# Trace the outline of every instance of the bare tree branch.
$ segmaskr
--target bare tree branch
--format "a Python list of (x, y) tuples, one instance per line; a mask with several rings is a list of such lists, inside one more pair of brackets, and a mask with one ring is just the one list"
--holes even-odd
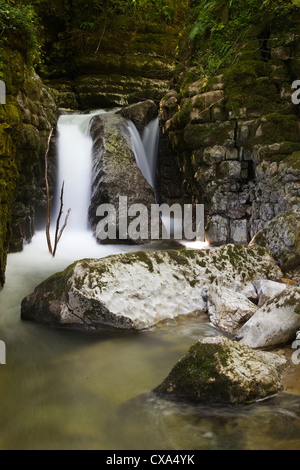
[(53, 254), (51, 241), (50, 232), (50, 224), (51, 220), (50, 209), (50, 196), (48, 178), (48, 156), (51, 138), (53, 133), (53, 128), (52, 128), (49, 135), (47, 143), (47, 147), (45, 155), (45, 181), (46, 185), (47, 205), (47, 210), (46, 231), (46, 235), (48, 247), (50, 254)]
[(47, 204), (47, 212), (46, 231), (46, 235), (49, 253), (50, 252), (54, 258), (57, 250), (58, 241), (59, 242), (65, 228), (66, 228), (71, 209), (69, 209), (65, 219), (65, 221), (60, 231), (59, 232), (60, 224), (60, 220), (63, 213), (63, 204), (64, 186), (64, 182), (62, 183), (60, 199), (60, 207), (59, 212), (56, 223), (56, 227), (54, 245), (54, 250), (52, 247), (50, 232), (51, 215), (50, 212), (50, 201), (51, 201), (49, 189), (48, 174), (48, 156), (51, 138), (53, 133), (53, 128), (52, 128), (49, 135), (47, 145), (45, 156), (45, 180), (46, 184)]
[(71, 211), (71, 209), (69, 209), (65, 219), (65, 221), (59, 233), (60, 221), (61, 217), (63, 213), (63, 201), (64, 187), (64, 183), (63, 181), (61, 189), (60, 204), (60, 208), (56, 224), (55, 241), (53, 253), (53, 257), (55, 256), (57, 248), (58, 243), (67, 224), (68, 219)]

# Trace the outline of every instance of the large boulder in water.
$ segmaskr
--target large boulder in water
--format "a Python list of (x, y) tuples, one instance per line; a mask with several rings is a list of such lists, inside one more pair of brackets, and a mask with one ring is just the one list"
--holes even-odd
[(281, 374), (286, 363), (285, 358), (274, 353), (254, 351), (248, 346), (232, 341), (225, 337), (213, 337), (195, 343), (188, 352), (173, 368), (168, 376), (154, 391), (158, 395), (171, 398), (195, 402), (210, 402), (232, 404), (244, 404), (273, 395), (282, 389)]
[(257, 233), (249, 245), (256, 245), (265, 247), (271, 252), (274, 258), (278, 263), (283, 271), (291, 270), (300, 266), (300, 209), (293, 209), (280, 214), (265, 225), (263, 229)]
[[(121, 241), (122, 244), (128, 240), (135, 243), (139, 243), (147, 241), (140, 238), (134, 241), (129, 235), (126, 239), (119, 240), (119, 216), (123, 209), (119, 207), (119, 196), (127, 197), (127, 203), (125, 211), (134, 204), (143, 204), (147, 209), (149, 215), (151, 212), (151, 204), (155, 204), (155, 200), (154, 191), (143, 175), (136, 161), (131, 138), (126, 119), (119, 115), (113, 114), (105, 114), (94, 117), (91, 122), (90, 131), (93, 141), (93, 153), (92, 186), (91, 203), (89, 209), (89, 221), (95, 233), (97, 232), (97, 225), (101, 219), (97, 215), (97, 210), (100, 205), (105, 204), (110, 204), (116, 209), (116, 240), (109, 240), (110, 243)], [(130, 224), (130, 217), (126, 219)], [(111, 220), (111, 224), (114, 225), (114, 220)], [(148, 221), (150, 228), (150, 221)]]
[(97, 330), (108, 329), (118, 329), (141, 330), (154, 325), (163, 320), (198, 311), (206, 312), (208, 292), (211, 285), (222, 285), (235, 292), (241, 292), (251, 280), (269, 278), (274, 279), (280, 276), (280, 271), (266, 250), (230, 245), (210, 250), (164, 250), (153, 252), (138, 252), (116, 255), (101, 259), (89, 259), (77, 261), (62, 272), (51, 277), (38, 286), (33, 293), (22, 301), (22, 319), (58, 326)]

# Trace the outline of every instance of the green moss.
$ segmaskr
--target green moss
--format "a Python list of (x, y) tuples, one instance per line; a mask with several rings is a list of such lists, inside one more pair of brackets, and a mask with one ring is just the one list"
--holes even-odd
[(197, 264), (201, 267), (206, 267), (206, 262), (202, 261), (198, 261)]
[(267, 251), (267, 250), (262, 247), (258, 247), (257, 252), (259, 256), (264, 257), (266, 255)]
[(276, 113), (272, 113), (265, 116), (257, 122), (257, 130), (255, 138), (255, 143), (271, 144), (275, 142), (300, 142), (299, 123), (297, 116), (291, 114), (287, 115)]
[(284, 164), (289, 168), (296, 171), (300, 171), (300, 150), (296, 152), (295, 152), (292, 154), (283, 159)]
[(234, 123), (229, 123), (226, 122), (222, 123), (218, 123), (196, 124), (189, 123), (186, 127), (184, 131), (184, 141), (188, 144), (189, 148), (194, 149), (211, 145), (223, 145), (226, 140), (230, 138), (230, 134), (234, 128)]
[(169, 258), (177, 264), (183, 266), (190, 266), (190, 264), (187, 258), (183, 253), (185, 250), (186, 249), (180, 250), (176, 250), (170, 249), (172, 250), (166, 250), (165, 252), (168, 254)]
[(178, 112), (173, 115), (172, 120), (172, 126), (176, 129), (180, 129), (185, 127), (190, 121), (190, 114), (192, 110), (193, 106), (190, 100), (188, 103), (181, 108)]
[(144, 263), (148, 268), (150, 272), (153, 272), (154, 270), (154, 266), (152, 261), (147, 252), (141, 251), (139, 251), (131, 254), (131, 258), (132, 262), (136, 261), (136, 260)]
[(225, 82), (226, 90), (235, 87), (239, 83), (245, 83), (245, 82), (254, 84), (257, 77), (265, 76), (265, 70), (266, 64), (261, 60), (243, 60), (243, 55), (241, 59), (236, 61), (232, 66), (228, 67), (224, 73), (223, 77)]
[(231, 401), (228, 392), (230, 388), (230, 382), (224, 375), (220, 373), (220, 364), (225, 367), (227, 363), (227, 356), (221, 345), (217, 344), (208, 344), (196, 343), (190, 349), (186, 355), (174, 366), (169, 375), (157, 389), (153, 390), (159, 394), (172, 396), (176, 396), (176, 399), (185, 399), (196, 402), (205, 401), (218, 401), (222, 402)]

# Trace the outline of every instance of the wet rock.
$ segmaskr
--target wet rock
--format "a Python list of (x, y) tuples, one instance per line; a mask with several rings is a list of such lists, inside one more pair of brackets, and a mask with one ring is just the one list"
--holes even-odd
[(287, 288), (269, 300), (260, 308), (256, 312), (252, 317), (240, 330), (234, 339), (253, 348), (263, 348), (274, 347), (288, 342), (292, 340), (300, 326), (300, 288), (296, 286)]
[(229, 237), (229, 223), (228, 219), (219, 215), (213, 215), (208, 222), (205, 233), (208, 243), (216, 245), (221, 245), (226, 243)]
[(266, 303), (269, 300), (282, 292), (287, 288), (286, 284), (281, 283), (268, 280), (258, 280), (253, 283), (257, 292), (259, 301), (258, 302), (258, 306), (260, 307)]
[(168, 90), (168, 81), (154, 78), (145, 78), (145, 76), (130, 76), (112, 73), (105, 75), (102, 70), (98, 75), (90, 74), (77, 77), (73, 84), (75, 95), (80, 109), (84, 110), (87, 109), (121, 107), (131, 105), (129, 104), (139, 102), (142, 100), (160, 100)]
[(280, 214), (265, 225), (265, 227), (255, 235), (250, 244), (252, 246), (262, 246), (270, 250), (274, 258), (279, 264), (283, 271), (287, 271), (298, 267), (300, 263), (300, 209), (295, 209)]
[(169, 375), (154, 391), (158, 395), (171, 398), (195, 402), (208, 402), (234, 404), (244, 404), (273, 395), (282, 389), (281, 377), (286, 361), (282, 356), (268, 352), (254, 351), (247, 346), (232, 341), (224, 337), (216, 337), (203, 340), (194, 344), (183, 358), (174, 366)]
[(257, 306), (252, 302), (242, 293), (235, 292), (228, 288), (217, 286), (211, 286), (209, 290), (208, 301), (208, 313), (210, 321), (220, 330), (235, 335), (243, 324), (250, 319), (257, 309)]
[[(136, 162), (131, 139), (126, 119), (119, 115), (100, 115), (92, 119), (90, 130), (93, 141), (93, 159), (91, 204), (89, 210), (89, 220), (96, 235), (97, 230), (97, 226), (101, 219), (97, 215), (97, 209), (102, 204), (111, 204), (116, 211), (116, 239), (109, 242), (119, 242), (119, 216), (124, 215), (130, 205), (137, 204), (143, 204), (148, 210), (148, 215), (150, 218), (151, 210), (151, 204), (155, 204), (154, 191), (144, 177)], [(141, 238), (134, 241), (128, 232), (128, 238), (122, 239), (122, 243), (127, 240), (136, 243), (142, 243), (149, 240)], [(127, 202), (123, 209), (119, 205), (119, 197), (127, 197)], [(128, 216), (126, 224), (127, 231), (131, 220)], [(150, 226), (150, 221), (147, 216), (148, 224), (147, 231)], [(113, 220), (110, 225), (114, 224)]]
[(125, 329), (140, 330), (154, 325), (163, 320), (197, 311), (207, 312), (207, 287), (220, 285), (233, 291), (240, 292), (251, 280), (268, 278), (275, 279), (280, 275), (280, 271), (266, 251), (259, 251), (236, 245), (226, 245), (212, 250), (168, 250), (152, 252), (137, 252), (112, 256), (102, 259), (81, 260), (68, 267), (66, 270), (51, 277), (38, 286), (32, 294), (25, 298), (22, 304), (22, 318), (51, 325), (77, 327), (83, 329)]
[(148, 100), (133, 104), (124, 108), (120, 112), (121, 116), (132, 121), (135, 125), (138, 130), (141, 133), (145, 127), (150, 121), (156, 117), (158, 112), (157, 107), (154, 101)]

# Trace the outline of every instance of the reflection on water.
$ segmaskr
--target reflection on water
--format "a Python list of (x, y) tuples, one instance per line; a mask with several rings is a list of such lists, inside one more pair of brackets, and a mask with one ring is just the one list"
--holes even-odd
[(32, 244), (27, 246), (23, 253), (10, 255), (7, 276), (7, 283), (0, 295), (0, 338), (7, 344), (7, 366), (0, 366), (0, 449), (177, 449), (300, 449), (300, 368), (290, 369), (286, 380), (289, 390), (272, 399), (245, 407), (210, 407), (171, 402), (157, 398), (151, 392), (165, 377), (175, 363), (197, 339), (218, 334), (205, 317), (197, 314), (170, 322), (164, 322), (149, 331), (136, 334), (98, 335), (49, 328), (20, 321), (20, 304), (23, 297), (31, 292), (36, 285), (52, 273), (60, 270), (79, 257), (104, 256), (122, 250), (131, 250), (135, 248), (92, 246), (72, 246), (69, 240), (65, 247), (62, 243), (57, 259), (53, 260), (41, 246), (46, 246), (45, 240), (39, 234)]

